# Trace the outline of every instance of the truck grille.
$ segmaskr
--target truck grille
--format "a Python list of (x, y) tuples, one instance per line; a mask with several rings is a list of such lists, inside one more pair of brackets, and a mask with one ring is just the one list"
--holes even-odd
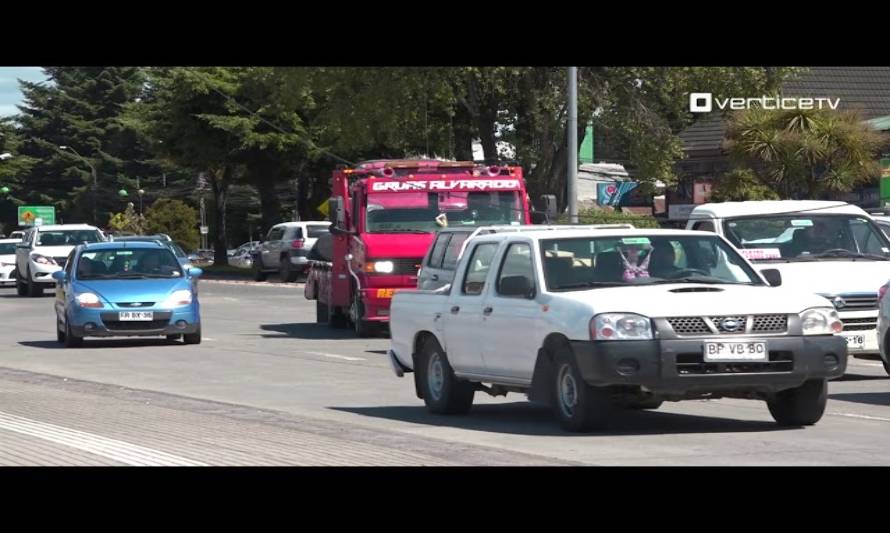
[(393, 273), (395, 275), (417, 275), (417, 274), (422, 262), (421, 258), (414, 259), (410, 258), (406, 259), (393, 259), (394, 268)]
[[(833, 303), (838, 311), (852, 311), (873, 310), (878, 309), (878, 302), (877, 293), (847, 293), (834, 296), (828, 295), (823, 295)], [(838, 298), (843, 299), (843, 304), (839, 306)]]
[(676, 357), (675, 367), (678, 375), (698, 375), (744, 373), (772, 373), (791, 372), (794, 365), (792, 351), (770, 351), (768, 362), (742, 362), (720, 363), (705, 363), (703, 352), (678, 353)]
[[(769, 315), (755, 315), (751, 316), (741, 315), (714, 316), (704, 317), (672, 317), (665, 319), (676, 334), (682, 336), (721, 335), (736, 335), (756, 333), (765, 333), (778, 334), (787, 332), (788, 326), (788, 316), (780, 314), (771, 314)], [(734, 328), (728, 327), (733, 321), (738, 326)]]
[(875, 330), (877, 327), (877, 317), (867, 317), (865, 318), (842, 318), (841, 320), (843, 324), (843, 331), (864, 331)]

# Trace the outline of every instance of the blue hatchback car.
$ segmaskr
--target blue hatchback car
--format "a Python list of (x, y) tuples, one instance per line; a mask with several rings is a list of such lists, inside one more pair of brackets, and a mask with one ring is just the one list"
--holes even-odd
[(52, 273), (57, 285), (55, 304), (57, 339), (68, 347), (81, 347), (84, 337), (165, 336), (170, 340), (182, 339), (187, 344), (199, 344), (201, 340), (200, 310), (195, 279), (203, 273), (199, 268), (184, 269), (170, 249), (159, 242), (104, 242), (79, 245), (71, 252), (64, 270)]

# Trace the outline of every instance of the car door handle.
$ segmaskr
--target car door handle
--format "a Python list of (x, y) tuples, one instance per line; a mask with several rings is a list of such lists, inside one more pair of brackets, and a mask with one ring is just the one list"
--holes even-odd
[(487, 316), (491, 314), (493, 312), (493, 308), (489, 306), (490, 307), (485, 307), (483, 310), (483, 315)]
[(450, 310), (451, 314), (456, 314), (459, 312), (460, 308), (459, 306), (452, 306)]

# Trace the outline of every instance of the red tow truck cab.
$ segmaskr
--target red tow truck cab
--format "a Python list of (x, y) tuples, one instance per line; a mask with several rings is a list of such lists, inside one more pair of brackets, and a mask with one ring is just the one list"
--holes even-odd
[(517, 166), (481, 165), (476, 163), (429, 160), (377, 160), (360, 163), (354, 168), (337, 169), (333, 174), (330, 207), (332, 241), (330, 261), (313, 261), (306, 287), (306, 298), (317, 299), (318, 320), (339, 328), (351, 323), (359, 336), (371, 336), (376, 326), (388, 322), (390, 302), (394, 291), (416, 289), (418, 270), (437, 230), (444, 227), (469, 227), (500, 224), (522, 225), (531, 223), (529, 201), (521, 168)]

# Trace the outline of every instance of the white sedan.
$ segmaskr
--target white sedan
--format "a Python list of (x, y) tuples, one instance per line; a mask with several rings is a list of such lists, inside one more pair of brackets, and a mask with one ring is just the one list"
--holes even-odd
[(19, 239), (0, 239), (0, 286), (11, 286), (15, 284), (15, 272), (16, 256), (15, 258), (16, 245), (22, 241)]

